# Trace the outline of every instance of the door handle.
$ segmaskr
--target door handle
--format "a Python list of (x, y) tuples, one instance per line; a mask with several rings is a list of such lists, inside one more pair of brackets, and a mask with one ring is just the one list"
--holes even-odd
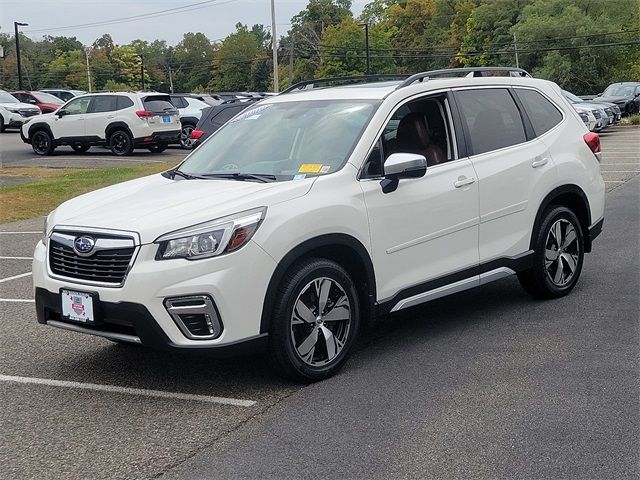
[(546, 158), (538, 159), (532, 162), (531, 166), (534, 168), (537, 168), (545, 165), (549, 162), (549, 158), (545, 157)]
[(110, 119), (115, 118), (115, 115), (108, 115), (106, 118)]
[(460, 176), (456, 182), (454, 182), (454, 187), (456, 188), (460, 188), (474, 183), (477, 180), (473, 177), (468, 177)]

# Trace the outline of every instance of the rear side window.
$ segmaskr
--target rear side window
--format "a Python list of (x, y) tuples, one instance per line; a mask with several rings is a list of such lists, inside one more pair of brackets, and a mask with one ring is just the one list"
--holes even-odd
[(120, 95), (119, 95), (115, 97), (117, 98), (116, 106), (116, 110), (120, 110), (131, 107), (134, 105), (133, 101), (128, 97)]
[(145, 109), (151, 111), (155, 113), (168, 113), (177, 111), (174, 106), (170, 101), (170, 97), (166, 95), (160, 96), (149, 96), (144, 98), (143, 102)]
[(186, 100), (182, 97), (176, 96), (171, 96), (171, 102), (175, 107), (180, 108), (184, 108), (188, 106), (188, 104)]
[(455, 92), (458, 103), (469, 137), (473, 154), (479, 154), (519, 144), (526, 141), (525, 131), (521, 116), (516, 104), (507, 89), (475, 89)]
[(562, 120), (562, 114), (553, 104), (537, 91), (526, 89), (516, 89), (517, 95), (520, 99), (526, 111), (533, 126), (536, 136), (540, 136), (554, 127)]
[(101, 95), (93, 98), (92, 105), (89, 113), (97, 113), (115, 111), (116, 109), (116, 97), (112, 95)]

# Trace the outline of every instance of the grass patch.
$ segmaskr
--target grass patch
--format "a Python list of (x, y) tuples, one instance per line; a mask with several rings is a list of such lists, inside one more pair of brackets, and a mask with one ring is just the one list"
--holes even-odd
[(634, 115), (623, 118), (621, 123), (627, 125), (640, 125), (640, 115)]
[(175, 166), (175, 162), (167, 162), (119, 168), (97, 169), (60, 169), (38, 168), (12, 168), (0, 169), (0, 175), (13, 175), (28, 176), (32, 181), (28, 183), (4, 187), (0, 187), (0, 223), (26, 219), (47, 214), (63, 202), (78, 195), (107, 186), (151, 174), (160, 172)]

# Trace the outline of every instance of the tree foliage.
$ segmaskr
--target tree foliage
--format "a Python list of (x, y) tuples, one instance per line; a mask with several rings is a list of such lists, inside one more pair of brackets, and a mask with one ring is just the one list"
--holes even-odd
[[(357, 19), (352, 15), (352, 0), (309, 0), (304, 8), (291, 19), (291, 28), (278, 41), (279, 73), (283, 87), (310, 78), (365, 74), (366, 58), (364, 23), (369, 24), (371, 73), (407, 73), (451, 66), (515, 65), (517, 48), (519, 65), (537, 76), (550, 79), (577, 93), (595, 93), (613, 81), (640, 80), (640, 0), (370, 0)], [(97, 90), (122, 88), (137, 89), (142, 85), (140, 63), (144, 61), (145, 87), (159, 91), (178, 91), (268, 90), (272, 88), (271, 35), (263, 25), (248, 26), (237, 23), (235, 31), (220, 42), (213, 42), (202, 32), (187, 32), (177, 45), (171, 46), (161, 39), (150, 41), (138, 39), (127, 45), (118, 45), (107, 32), (86, 47), (75, 37), (47, 36), (37, 40), (20, 33), (24, 87), (32, 89), (51, 87), (88, 88), (86, 59), (88, 55), (92, 89)], [(6, 89), (18, 88), (14, 34), (0, 32), (0, 43), (4, 48), (5, 58), (0, 60), (0, 85)]]

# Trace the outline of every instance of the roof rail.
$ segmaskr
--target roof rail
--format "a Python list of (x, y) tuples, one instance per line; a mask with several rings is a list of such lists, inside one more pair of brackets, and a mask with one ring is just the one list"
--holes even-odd
[(399, 89), (410, 85), (416, 82), (421, 82), (436, 77), (441, 77), (449, 75), (462, 74), (467, 74), (467, 76), (478, 77), (490, 76), (489, 73), (496, 72), (508, 73), (508, 76), (517, 77), (532, 77), (526, 70), (514, 67), (468, 67), (466, 68), (455, 68), (434, 70), (420, 73), (413, 75), (408, 78), (397, 87)]
[(402, 80), (406, 79), (410, 76), (406, 74), (382, 74), (378, 75), (348, 76), (307, 80), (294, 84), (283, 91), (279, 94), (286, 94), (298, 90), (304, 90), (311, 84), (313, 89), (321, 85), (328, 86), (335, 83), (347, 84), (360, 83), (372, 83), (393, 80)]

